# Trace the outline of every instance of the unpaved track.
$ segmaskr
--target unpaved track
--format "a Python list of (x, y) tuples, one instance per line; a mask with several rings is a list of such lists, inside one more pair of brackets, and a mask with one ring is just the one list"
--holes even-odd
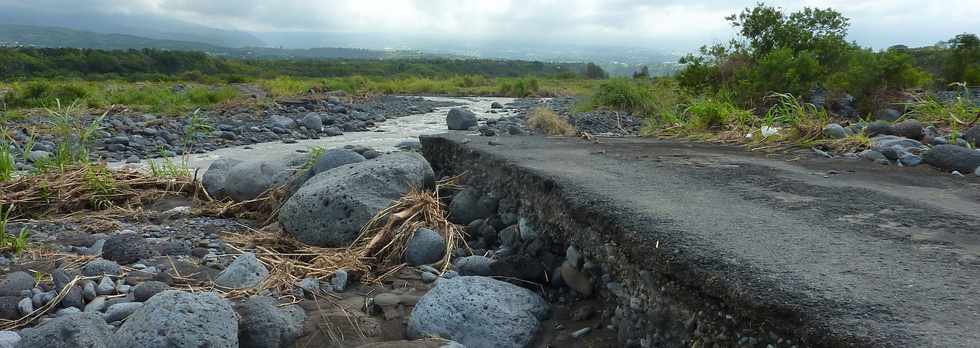
[[(839, 345), (911, 347), (980, 347), (980, 177), (955, 177), (926, 168), (899, 168), (839, 159), (794, 159), (748, 152), (739, 148), (642, 139), (603, 139), (601, 144), (571, 138), (513, 137), (493, 138), (499, 145), (488, 145), (488, 138), (456, 133), (422, 139), (426, 153), (455, 152), (452, 156), (548, 178), (570, 204), (606, 221), (614, 221), (625, 231), (608, 237), (627, 250), (628, 260), (665, 275), (670, 274), (692, 290), (719, 300), (751, 320), (770, 322), (811, 345)], [(650, 256), (666, 252), (667, 258)]]

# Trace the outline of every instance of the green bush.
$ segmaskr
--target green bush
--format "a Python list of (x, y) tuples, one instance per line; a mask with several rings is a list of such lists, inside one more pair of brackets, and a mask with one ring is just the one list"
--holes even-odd
[(748, 111), (740, 108), (731, 102), (716, 98), (701, 97), (693, 100), (690, 104), (683, 112), (684, 121), (686, 122), (686, 128), (693, 130), (704, 130), (717, 129), (723, 126), (739, 126), (749, 124), (754, 116)]
[(606, 107), (635, 113), (645, 115), (652, 111), (652, 102), (653, 96), (647, 86), (639, 82), (624, 78), (613, 78), (600, 84), (591, 99), (594, 106), (599, 107)]

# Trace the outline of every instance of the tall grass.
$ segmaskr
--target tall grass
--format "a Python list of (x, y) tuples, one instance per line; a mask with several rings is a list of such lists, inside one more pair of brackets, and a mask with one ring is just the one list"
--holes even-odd
[(11, 180), (16, 169), (15, 164), (15, 159), (11, 148), (12, 146), (12, 142), (8, 140), (7, 131), (5, 127), (0, 127), (0, 182)]
[(29, 235), (27, 227), (24, 227), (15, 235), (6, 230), (11, 214), (14, 209), (14, 205), (13, 204), (5, 206), (0, 204), (0, 250), (11, 251), (18, 255), (24, 252), (28, 248), (28, 243), (27, 243)]
[(50, 108), (60, 102), (77, 102), (80, 106), (92, 108), (104, 108), (114, 105), (124, 105), (129, 108), (143, 111), (173, 115), (189, 111), (202, 106), (209, 106), (237, 98), (239, 94), (236, 89), (226, 86), (210, 86), (195, 84), (188, 84), (183, 88), (179, 88), (173, 83), (103, 81), (99, 82), (87, 81), (60, 81), (39, 80), (35, 81), (11, 83), (4, 87), (9, 90), (0, 97), (0, 104), (7, 110), (45, 108)]
[(57, 146), (54, 154), (49, 163), (37, 163), (43, 167), (53, 165), (63, 172), (68, 166), (78, 163), (88, 163), (90, 149), (101, 127), (102, 120), (106, 117), (107, 112), (87, 122), (83, 119), (86, 112), (75, 102), (63, 107), (60, 100), (56, 100), (56, 107), (47, 109), (48, 115), (48, 122), (57, 141)]
[(555, 136), (570, 136), (575, 135), (576, 131), (575, 127), (568, 123), (567, 121), (550, 109), (541, 107), (539, 107), (532, 110), (529, 115), (527, 122), (529, 127), (540, 130), (545, 134)]

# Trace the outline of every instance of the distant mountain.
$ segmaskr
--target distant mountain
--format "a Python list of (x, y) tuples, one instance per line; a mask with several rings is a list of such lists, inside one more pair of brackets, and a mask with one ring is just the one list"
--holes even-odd
[(248, 32), (217, 29), (160, 16), (140, 14), (107, 13), (92, 11), (83, 13), (60, 11), (56, 8), (47, 8), (40, 10), (27, 7), (32, 2), (26, 1), (22, 5), (8, 4), (0, 4), (0, 23), (64, 28), (108, 34), (124, 34), (153, 39), (196, 42), (225, 47), (266, 46), (264, 42)]
[(325, 47), (305, 49), (285, 49), (258, 47), (248, 47), (236, 48), (224, 47), (198, 42), (154, 39), (132, 35), (100, 33), (53, 27), (0, 24), (0, 46), (12, 46), (101, 49), (106, 50), (141, 49), (146, 48), (169, 50), (192, 51), (201, 51), (214, 55), (238, 58), (273, 59), (300, 59), (335, 58), (358, 59), (413, 58), (432, 58), (438, 56), (423, 53), (419, 51), (399, 50), (370, 50), (366, 49)]
[(117, 34), (108, 34), (62, 28), (21, 25), (0, 24), (0, 46), (58, 47), (100, 49), (110, 50), (151, 48), (171, 50), (202, 51), (219, 54), (224, 53), (227, 48), (196, 42), (155, 39), (131, 35)]

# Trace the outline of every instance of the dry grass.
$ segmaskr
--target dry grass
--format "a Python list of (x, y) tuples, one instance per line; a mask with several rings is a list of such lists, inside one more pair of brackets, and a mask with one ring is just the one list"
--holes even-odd
[(540, 130), (545, 134), (555, 136), (572, 136), (576, 134), (575, 128), (560, 116), (553, 111), (543, 107), (539, 107), (532, 110), (529, 115), (527, 122), (529, 127)]
[(0, 183), (0, 205), (17, 205), (19, 215), (11, 218), (63, 214), (75, 214), (88, 212), (94, 210), (101, 211), (113, 208), (136, 208), (167, 195), (195, 194), (203, 191), (196, 182), (189, 178), (169, 178), (153, 177), (134, 170), (108, 170), (102, 165), (80, 165), (61, 171), (44, 174), (18, 177), (8, 182)]

